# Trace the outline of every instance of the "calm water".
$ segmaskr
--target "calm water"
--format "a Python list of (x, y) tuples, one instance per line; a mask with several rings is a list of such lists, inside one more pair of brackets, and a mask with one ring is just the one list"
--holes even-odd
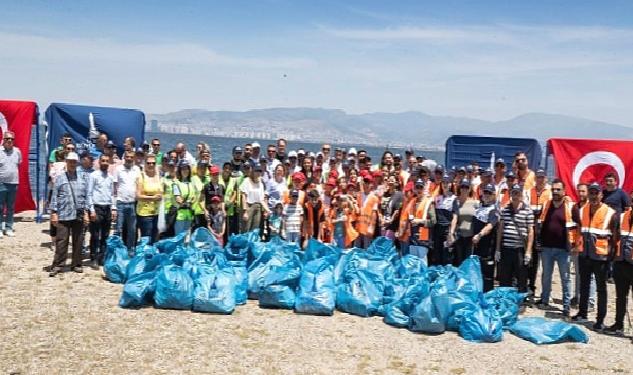
[[(230, 138), (221, 138), (204, 135), (158, 133), (146, 132), (145, 136), (148, 142), (155, 137), (161, 139), (161, 150), (164, 152), (172, 148), (176, 143), (181, 141), (187, 144), (190, 152), (195, 151), (197, 143), (201, 141), (207, 143), (211, 147), (213, 160), (217, 163), (230, 160), (232, 148), (237, 145), (244, 146), (244, 144), (254, 141), (258, 142), (262, 148), (261, 154), (264, 154), (268, 144), (275, 144), (275, 141), (258, 139)], [(358, 146), (347, 144), (332, 144), (333, 147), (343, 147), (347, 149), (354, 147), (358, 150), (365, 149), (372, 158), (372, 163), (377, 163), (387, 147)], [(302, 148), (308, 152), (318, 152), (321, 148), (321, 144), (290, 141), (287, 147), (288, 151)], [(445, 156), (443, 152), (414, 150), (417, 154), (421, 154), (428, 158), (435, 160), (443, 164)], [(388, 147), (392, 152), (404, 155), (404, 148)]]

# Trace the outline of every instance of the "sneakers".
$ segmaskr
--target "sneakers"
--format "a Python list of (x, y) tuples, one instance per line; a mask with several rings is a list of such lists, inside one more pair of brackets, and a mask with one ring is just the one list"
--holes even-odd
[(49, 277), (54, 277), (58, 274), (62, 272), (62, 268), (60, 267), (53, 267), (49, 273)]
[(572, 322), (577, 323), (583, 323), (588, 321), (586, 317), (579, 314), (577, 314), (571, 318)]
[(550, 307), (549, 303), (544, 303), (541, 298), (535, 302), (535, 306), (539, 309), (543, 309), (541, 310), (548, 309)]
[(6, 236), (9, 237), (15, 237), (15, 234), (13, 230), (11, 229), (7, 229), (5, 232)]
[(597, 323), (594, 323), (593, 327), (592, 327), (594, 331), (599, 332), (603, 332), (604, 328), (605, 330), (604, 324), (600, 322), (595, 322)]
[(83, 268), (81, 266), (77, 266), (72, 268), (73, 272), (78, 273), (83, 273)]
[(623, 326), (616, 323), (606, 328), (604, 331), (606, 334), (617, 335), (619, 336), (624, 334)]

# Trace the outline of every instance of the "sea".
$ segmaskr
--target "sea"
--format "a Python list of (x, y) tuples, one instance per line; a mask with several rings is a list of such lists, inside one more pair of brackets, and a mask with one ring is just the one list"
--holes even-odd
[[(182, 142), (186, 144), (190, 152), (195, 155), (196, 146), (199, 142), (203, 142), (209, 145), (212, 153), (212, 158), (215, 163), (222, 163), (231, 159), (231, 152), (233, 147), (238, 145), (243, 146), (248, 143), (258, 142), (262, 148), (261, 154), (264, 155), (267, 145), (276, 143), (276, 140), (264, 139), (256, 139), (234, 138), (215, 137), (206, 135), (162, 133), (146, 132), (145, 137), (148, 142), (155, 137), (161, 139), (161, 151), (165, 152), (173, 148), (177, 142)], [(339, 147), (348, 149), (353, 146), (358, 150), (364, 149), (372, 159), (372, 163), (378, 163), (384, 151), (387, 150), (404, 155), (405, 148), (393, 147), (386, 144), (383, 146), (371, 146), (348, 144), (341, 144), (331, 143), (332, 149)], [(321, 149), (322, 143), (314, 143), (295, 141), (289, 141), (287, 147), (287, 151), (296, 150), (302, 148), (307, 152), (311, 151), (317, 154)], [(414, 148), (415, 155), (422, 155), (427, 158), (435, 160), (438, 164), (444, 164), (445, 156), (444, 151), (421, 151)]]

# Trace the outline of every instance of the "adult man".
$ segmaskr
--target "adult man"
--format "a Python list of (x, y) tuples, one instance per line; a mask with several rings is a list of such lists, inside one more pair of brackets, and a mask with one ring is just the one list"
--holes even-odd
[(542, 265), (543, 269), (542, 276), (542, 288), (541, 299), (536, 303), (540, 308), (549, 306), (554, 262), (557, 263), (561, 280), (563, 296), (563, 316), (569, 317), (571, 299), (570, 254), (580, 246), (580, 235), (578, 227), (580, 220), (579, 211), (569, 199), (565, 197), (565, 190), (564, 183), (556, 178), (552, 183), (551, 190), (551, 199), (545, 201), (540, 212), (538, 222), (538, 236), (540, 241)]
[(185, 160), (192, 166), (196, 164), (196, 161), (193, 155), (188, 151), (186, 146), (184, 143), (180, 142), (176, 144), (175, 148), (174, 148), (178, 155), (178, 161), (183, 160)]
[(57, 162), (56, 157), (57, 153), (65, 151), (65, 149), (66, 145), (72, 143), (72, 137), (70, 133), (66, 132), (62, 136), (60, 140), (60, 145), (52, 150), (51, 151), (50, 155), (48, 160), (50, 164)]
[(622, 189), (618, 188), (618, 185), (616, 175), (614, 172), (608, 172), (604, 178), (605, 188), (602, 192), (602, 201), (610, 207), (615, 210), (618, 215), (622, 213), (627, 207), (631, 206), (631, 199)]
[(604, 331), (611, 334), (622, 334), (624, 326), (624, 317), (627, 311), (627, 300), (630, 292), (633, 288), (633, 210), (629, 206), (622, 215), (620, 221), (620, 238), (614, 261), (614, 276), (616, 291), (616, 308), (615, 323)]
[(505, 162), (503, 158), (499, 158), (495, 161), (494, 168), (494, 177), (493, 179), (496, 190), (498, 192), (500, 191), (501, 185), (504, 181), (505, 183), (506, 166)]
[(135, 139), (132, 137), (126, 137), (124, 140), (124, 151), (126, 152), (130, 151), (134, 151), (136, 150), (136, 146)]
[(283, 162), (286, 158), (287, 141), (283, 138), (279, 138), (277, 141), (277, 159), (281, 162)]
[[(571, 303), (572, 306), (577, 306), (580, 299), (580, 269), (578, 252), (572, 252), (572, 261), (575, 275), (574, 286), (574, 296)], [(588, 201), (588, 192), (586, 183), (579, 183), (576, 187), (578, 202), (574, 204), (574, 209), (579, 211)], [(596, 287), (595, 278), (592, 274), (589, 295), (589, 310), (593, 309), (595, 302)]]
[(356, 225), (359, 235), (359, 243), (361, 248), (368, 248), (373, 239), (374, 239), (379, 207), (380, 202), (380, 198), (376, 190), (377, 188), (375, 181), (369, 172), (363, 177), (364, 191), (359, 192), (360, 198), (359, 206), (360, 212)]
[(114, 194), (114, 179), (108, 172), (110, 157), (103, 153), (99, 158), (99, 170), (90, 173), (88, 180), (87, 191), (87, 208), (89, 212), (90, 224), (89, 223), (90, 235), (90, 250), (91, 268), (98, 269), (99, 265), (103, 265), (106, 246), (106, 240), (109, 234), (112, 220), (116, 220), (116, 202)]
[(260, 157), (261, 147), (259, 143), (255, 141), (251, 144), (252, 148), (251, 162), (256, 165), (259, 161)]
[(520, 185), (514, 184), (510, 189), (511, 202), (501, 211), (501, 218), (497, 235), (495, 258), (498, 263), (498, 277), (500, 282), (500, 286), (512, 286), (513, 278), (516, 278), (519, 292), (523, 293), (527, 292), (527, 266), (531, 260), (534, 235), (534, 215), (532, 211), (523, 201), (523, 192)]
[(14, 146), (15, 134), (11, 131), (6, 131), (3, 135), (3, 145), (0, 149), (0, 238), (3, 238), (3, 233), (10, 237), (14, 237), (13, 223), (16, 195), (19, 182), (19, 177), (18, 168), (22, 161), (22, 156), (20, 150)]
[(523, 151), (518, 151), (515, 155), (514, 165), (516, 169), (515, 173), (517, 177), (519, 183), (522, 187), (524, 191), (529, 191), (535, 184), (535, 176), (533, 171), (529, 169), (528, 165), (529, 167), (527, 156)]
[(236, 146), (233, 150), (234, 159), (229, 163), (223, 164), (222, 179), (226, 188), (225, 193), (224, 200), (227, 217), (227, 224), (228, 230), (226, 231), (227, 235), (225, 239), (228, 239), (228, 235), (240, 233), (241, 199), (241, 193), (239, 192), (239, 188), (244, 178), (241, 170), (241, 147)]
[(95, 148), (93, 151), (93, 156), (97, 158), (102, 154), (106, 152), (105, 151), (108, 141), (108, 137), (106, 133), (101, 132), (98, 136), (95, 143)]
[(580, 209), (582, 240), (582, 249), (579, 255), (579, 259), (581, 278), (581, 290), (578, 314), (573, 317), (574, 322), (583, 322), (587, 320), (589, 293), (591, 275), (595, 274), (598, 299), (598, 308), (596, 321), (593, 327), (596, 331), (602, 331), (604, 327), (603, 323), (607, 310), (607, 290), (606, 283), (608, 268), (608, 261), (614, 254), (614, 237), (617, 233), (618, 216), (615, 210), (601, 202), (602, 194), (600, 185), (595, 182), (588, 186), (589, 202)]
[(50, 219), (52, 224), (57, 228), (55, 255), (50, 269), (49, 276), (53, 277), (60, 273), (66, 261), (70, 236), (72, 236), (72, 252), (71, 269), (75, 272), (79, 273), (83, 272), (82, 263), (83, 225), (88, 222), (89, 218), (86, 208), (87, 182), (77, 173), (78, 155), (74, 152), (69, 152), (66, 157), (66, 171), (55, 179), (50, 204), (51, 215)]
[(275, 145), (270, 143), (267, 147), (267, 152), (266, 156), (267, 164), (267, 169), (271, 177), (272, 175), (273, 177), (275, 169), (281, 162), (276, 158), (277, 154), (277, 150)]
[(298, 163), (298, 155), (296, 151), (290, 151), (288, 154), (289, 166), (287, 170), (288, 170), (288, 174), (292, 174), (301, 170), (301, 168), (299, 164)]
[(134, 163), (134, 152), (130, 151), (126, 151), (124, 155), (124, 163), (115, 168), (114, 181), (114, 187), (116, 199), (116, 208), (118, 213), (115, 234), (121, 236), (129, 251), (132, 251), (135, 245), (136, 237), (136, 203), (137, 181), (140, 176), (140, 169)]
[(253, 148), (251, 143), (248, 143), (244, 145), (243, 152), (243, 159), (244, 163), (248, 163), (252, 166), (253, 166), (257, 163), (251, 159), (252, 155)]
[(153, 138), (151, 142), (151, 151), (156, 157), (157, 166), (158, 165), (162, 165), (163, 154), (164, 153), (160, 151), (161, 142), (160, 144), (160, 139), (157, 138)]
[[(551, 192), (549, 184), (547, 182), (547, 178), (545, 170), (541, 168), (538, 168), (535, 174), (535, 186), (527, 190), (524, 199), (525, 202), (529, 204), (530, 209), (534, 212), (535, 217), (539, 219), (544, 203), (551, 199)], [(531, 296), (534, 296), (536, 291), (536, 282), (539, 260), (539, 252), (535, 251), (528, 267), (528, 282), (529, 292)], [(537, 237), (537, 243), (540, 238), (541, 237)]]

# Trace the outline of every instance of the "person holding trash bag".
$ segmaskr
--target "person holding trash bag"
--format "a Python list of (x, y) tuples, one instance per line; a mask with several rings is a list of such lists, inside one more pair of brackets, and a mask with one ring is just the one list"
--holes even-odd
[(472, 224), (472, 231), (474, 235), (472, 238), (473, 250), (473, 254), (480, 258), (480, 265), (483, 278), (483, 291), (487, 292), (494, 289), (494, 275), (495, 267), (494, 252), (497, 226), (499, 221), (499, 212), (495, 203), (496, 199), (494, 184), (487, 184), (482, 187), (481, 207), (476, 208)]
[(598, 301), (596, 322), (593, 326), (594, 330), (601, 332), (604, 328), (603, 322), (607, 312), (607, 277), (609, 261), (613, 258), (615, 238), (617, 231), (619, 216), (616, 211), (601, 201), (602, 193), (600, 185), (595, 182), (588, 186), (589, 202), (580, 209), (582, 244), (579, 259), (581, 278), (581, 293), (578, 314), (571, 319), (575, 322), (583, 322), (587, 321), (588, 304), (591, 275), (595, 273)]
[[(436, 223), (435, 209), (432, 197), (425, 194), (425, 182), (421, 179), (417, 179), (414, 186), (415, 197), (412, 201), (408, 215), (408, 222), (411, 229), (409, 252), (423, 259), (425, 259), (430, 252), (429, 249), (433, 247), (432, 234), (433, 228)], [(439, 264), (439, 257), (430, 255), (427, 262), (431, 265)]]
[(615, 256), (615, 260), (613, 264), (616, 295), (616, 306), (615, 323), (605, 329), (604, 333), (622, 335), (624, 327), (624, 317), (627, 311), (627, 300), (633, 288), (633, 209), (629, 206), (623, 213), (620, 220), (620, 237)]
[(501, 286), (512, 286), (513, 278), (516, 278), (519, 292), (523, 293), (527, 292), (527, 267), (531, 259), (534, 239), (534, 214), (527, 204), (523, 202), (523, 192), (522, 188), (519, 184), (515, 184), (510, 188), (511, 202), (501, 212), (501, 219), (499, 225), (496, 244), (495, 259), (499, 264), (498, 269), (498, 275)]

